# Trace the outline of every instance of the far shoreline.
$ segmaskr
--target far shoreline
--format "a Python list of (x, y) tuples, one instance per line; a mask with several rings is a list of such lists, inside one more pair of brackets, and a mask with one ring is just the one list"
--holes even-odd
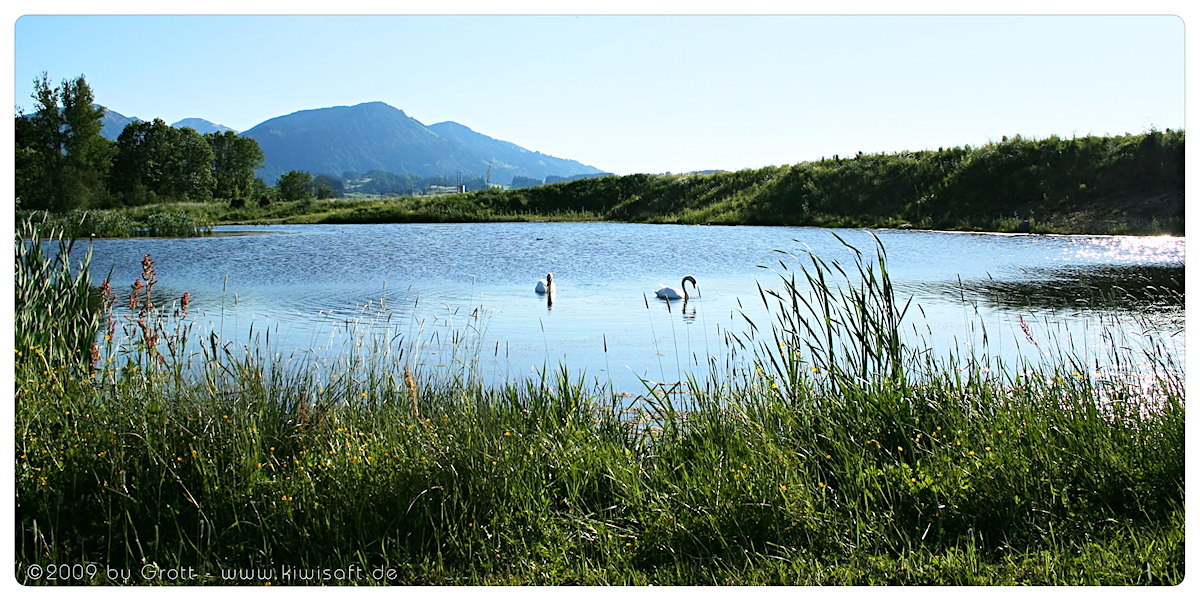
[[(491, 219), (444, 221), (424, 220), (370, 221), (341, 221), (331, 222), (306, 220), (304, 214), (292, 217), (267, 220), (244, 220), (214, 223), (212, 227), (231, 227), (242, 226), (265, 227), (281, 225), (293, 226), (312, 225), (369, 225), (402, 224), (441, 226), (454, 226), (470, 224), (503, 223), (532, 223), (545, 224), (568, 223), (609, 223), (620, 224), (731, 227), (781, 227), (827, 229), (874, 230), (1015, 236), (1099, 236), (1122, 237), (1155, 237), (1186, 238), (1186, 234), (1178, 234), (1165, 231), (1106, 232), (1102, 231), (1041, 231), (1019, 232), (966, 227), (958, 229), (944, 228), (903, 227), (880, 224), (876, 225), (852, 225), (745, 223), (720, 222), (696, 223), (665, 221), (641, 221), (594, 219), (558, 219), (551, 217), (523, 219)], [(237, 231), (225, 230), (222, 235), (237, 235)], [(244, 231), (244, 236), (267, 232)], [(219, 234), (215, 230), (212, 235)]]

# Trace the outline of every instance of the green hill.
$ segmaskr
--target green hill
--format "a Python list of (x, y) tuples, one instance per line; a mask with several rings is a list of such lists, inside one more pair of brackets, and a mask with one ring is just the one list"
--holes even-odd
[(911, 226), (920, 228), (1016, 231), (1028, 219), (1035, 231), (1183, 234), (1184, 224), (1184, 132), (1168, 130), (1136, 135), (1035, 140), (1018, 137), (983, 146), (831, 158), (788, 166), (708, 174), (612, 176), (518, 190), (475, 192), (462, 199), (483, 212), (514, 214), (590, 214), (600, 219), (642, 222), (846, 226)]

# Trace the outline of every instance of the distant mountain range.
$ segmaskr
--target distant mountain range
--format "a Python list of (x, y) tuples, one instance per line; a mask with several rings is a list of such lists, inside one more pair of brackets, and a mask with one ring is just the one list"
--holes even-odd
[[(115, 141), (129, 123), (141, 120), (135, 117), (127, 117), (110, 109), (105, 108), (105, 114), (101, 122), (101, 135), (107, 139)], [(177, 128), (190, 127), (202, 134), (211, 133), (218, 133), (224, 131), (236, 131), (231, 128), (198, 118), (186, 118), (170, 125)]]
[[(460, 176), (487, 177), (492, 183), (509, 184), (514, 177), (542, 180), (572, 179), (584, 175), (603, 175), (607, 172), (576, 161), (550, 156), (478, 133), (463, 125), (450, 121), (427, 126), (408, 116), (401, 110), (381, 102), (369, 102), (363, 104), (306, 110), (270, 119), (240, 134), (256, 140), (264, 153), (264, 165), (257, 174), (271, 184), (282, 174), (294, 170), (340, 177), (349, 172), (364, 173), (377, 170), (430, 177), (444, 177), (451, 181)], [(138, 120), (106, 109), (101, 135), (115, 141), (127, 123)], [(191, 127), (200, 133), (234, 130), (196, 117), (173, 123), (174, 127)]]

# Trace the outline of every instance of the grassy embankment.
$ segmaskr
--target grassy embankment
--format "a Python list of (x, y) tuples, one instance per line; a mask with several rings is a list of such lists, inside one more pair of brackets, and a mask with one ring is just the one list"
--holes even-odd
[[(485, 386), (457, 371), (418, 370), (419, 341), (388, 341), (336, 362), (285, 366), (267, 352), (202, 335), (191, 348), (182, 305), (153, 306), (153, 263), (147, 261), (136, 313), (122, 323), (110, 321), (105, 308), (128, 299), (101, 288), (100, 310), (88, 284), (17, 238), (15, 373), (16, 577), (28, 585), (48, 582), (30, 576), (29, 565), (92, 565), (83, 582), (113, 583), (104, 568), (127, 569), (138, 584), (145, 565), (195, 569), (195, 579), (151, 572), (152, 581), (193, 584), (306, 584), (317, 568), (392, 568), (387, 582), (407, 584), (1176, 584), (1184, 576), (1184, 371), (1162, 347), (1134, 350), (1118, 339), (1098, 356), (1063, 353), (1046, 365), (1002, 365), (970, 356), (936, 358), (900, 342), (897, 306), (885, 264), (849, 266), (849, 277), (814, 257), (802, 270), (785, 271), (778, 292), (762, 294), (777, 316), (760, 341), (734, 340), (749, 362), (673, 388), (652, 385), (630, 405), (629, 400), (561, 373), (504, 386)], [(91, 332), (103, 334), (93, 353)]]
[(127, 221), (145, 224), (161, 211), (207, 223), (346, 223), (612, 220), (655, 223), (795, 225), (834, 227), (903, 227), (952, 230), (1018, 231), (1027, 219), (1034, 231), (1047, 233), (1148, 234), (1183, 234), (1184, 133), (1170, 130), (1136, 135), (1036, 140), (1017, 138), (983, 146), (833, 158), (787, 166), (708, 174), (611, 176), (507, 191), (478, 191), (460, 195), (312, 200), (233, 209), (224, 203), (176, 203), (116, 210)]

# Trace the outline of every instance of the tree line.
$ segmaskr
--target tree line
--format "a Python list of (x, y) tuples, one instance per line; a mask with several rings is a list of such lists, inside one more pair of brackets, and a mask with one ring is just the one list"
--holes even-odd
[(165, 202), (227, 202), (235, 209), (250, 203), (268, 204), (273, 200), (297, 200), (334, 194), (329, 184), (304, 172), (288, 172), (272, 187), (254, 175), (265, 158), (256, 140), (229, 131), (201, 134), (189, 127), (174, 128), (160, 119), (129, 122), (114, 143), (100, 135), (105, 109), (95, 104), (93, 91), (82, 74), (53, 87), (45, 73), (34, 82), (32, 113), (18, 112), (15, 119), (16, 159), (15, 163), (16, 209), (63, 212), (80, 209), (100, 209), (148, 205)]

